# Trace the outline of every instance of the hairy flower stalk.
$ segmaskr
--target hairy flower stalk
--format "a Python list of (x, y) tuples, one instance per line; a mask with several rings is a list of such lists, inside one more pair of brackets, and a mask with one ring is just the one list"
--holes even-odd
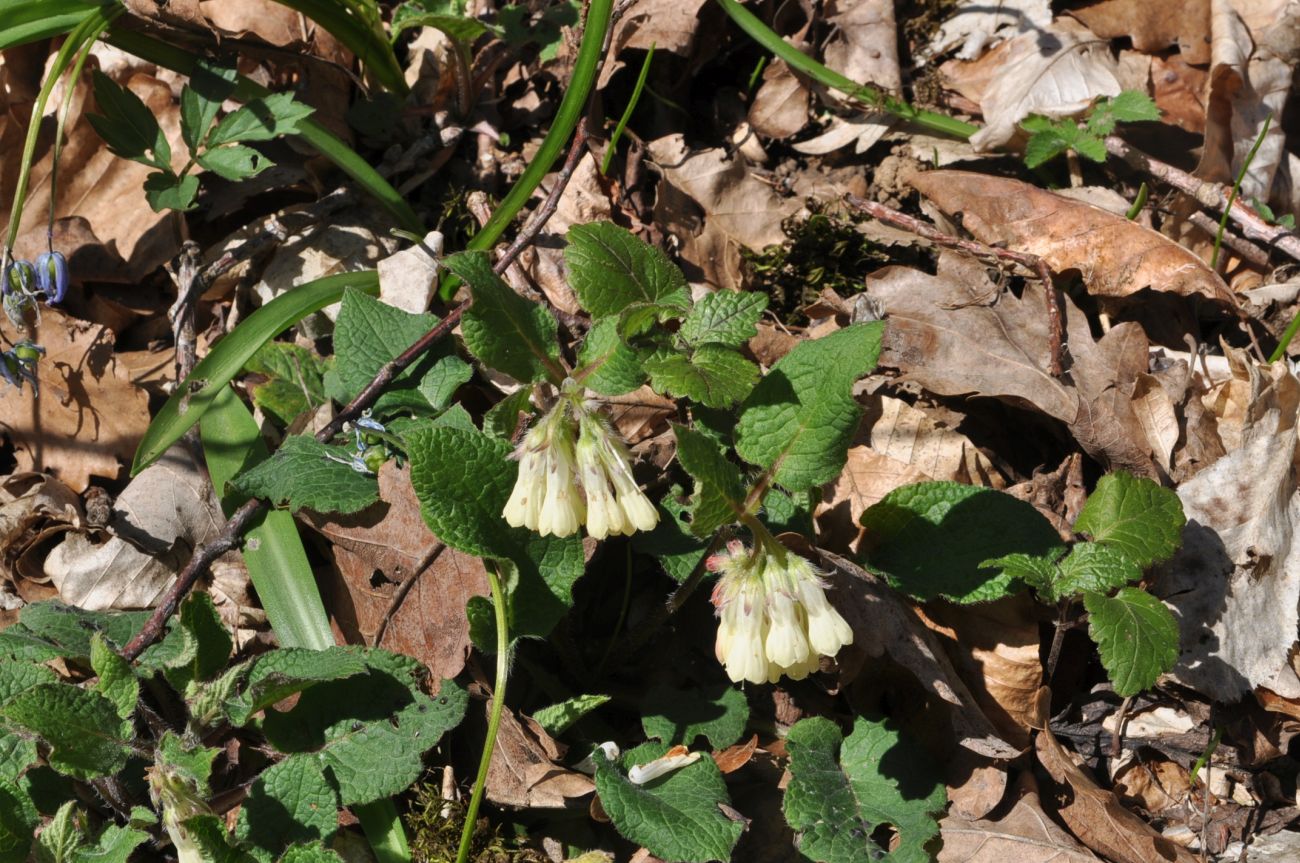
[(160, 764), (146, 770), (151, 796), (161, 810), (163, 826), (172, 842), (179, 863), (203, 863), (205, 858), (200, 846), (185, 823), (188, 819), (201, 815), (211, 815), (212, 811), (199, 795), (194, 785), (171, 766)]
[(817, 669), (820, 655), (833, 657), (854, 638), (851, 629), (825, 597), (826, 581), (806, 559), (790, 552), (769, 536), (760, 538), (752, 552), (738, 541), (730, 541), (726, 551), (708, 558), (707, 567), (720, 575), (712, 596), (719, 622), (715, 653), (733, 682), (774, 683), (783, 675), (799, 681)]
[(595, 412), (595, 405), (582, 399), (575, 383), (567, 382), (557, 403), (523, 438), (513, 456), (520, 463), (517, 481), (502, 514), (510, 525), (532, 529), (542, 535), (570, 536), (584, 523), (591, 537), (599, 539), (653, 529), (658, 521), (658, 512), (635, 482), (626, 446)]

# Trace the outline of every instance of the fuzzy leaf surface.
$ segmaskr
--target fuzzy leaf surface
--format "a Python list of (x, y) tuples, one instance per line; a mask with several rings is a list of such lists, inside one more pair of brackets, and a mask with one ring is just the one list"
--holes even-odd
[(1177, 622), (1167, 607), (1156, 597), (1136, 587), (1124, 587), (1112, 598), (1099, 593), (1084, 593), (1084, 604), (1089, 614), (1089, 634), (1098, 647), (1102, 662), (1118, 695), (1125, 697), (1135, 695), (1152, 686), (1160, 675), (1172, 669), (1178, 657), (1179, 631)]
[(463, 317), (461, 327), (465, 345), (481, 362), (524, 383), (539, 381), (559, 372), (558, 324), (549, 310), (516, 294), (492, 269), (488, 256), (483, 252), (465, 252), (447, 257), (442, 264), (466, 283), (473, 297), (473, 304)]
[(300, 753), (292, 755), (263, 772), (252, 785), (240, 811), (235, 831), (236, 837), (276, 856), (290, 844), (315, 840), (328, 841), (337, 829), (339, 806), (337, 796), (327, 780), (318, 760), (310, 755)]
[(706, 295), (697, 302), (684, 320), (677, 336), (688, 345), (696, 346), (708, 343), (715, 343), (738, 347), (757, 334), (756, 326), (768, 304), (768, 295), (756, 292), (717, 291)]
[(883, 323), (855, 324), (820, 339), (802, 342), (776, 363), (743, 403), (737, 431), (737, 453), (752, 465), (774, 469), (776, 482), (795, 492), (830, 481), (840, 473), (862, 412), (852, 396), (853, 382), (874, 369), (879, 354)]
[(0, 709), (0, 717), (25, 728), (41, 737), (50, 747), (49, 763), (58, 771), (77, 778), (86, 779), (113, 774), (124, 767), (131, 750), (127, 744), (133, 733), (131, 724), (121, 719), (113, 702), (97, 692), (62, 683), (39, 684), (17, 695)]
[(726, 459), (725, 455), (710, 436), (684, 426), (673, 426), (677, 442), (677, 457), (682, 466), (696, 481), (692, 512), (691, 532), (699, 537), (712, 536), (720, 527), (738, 520), (745, 512), (745, 491), (739, 467)]
[(689, 290), (684, 276), (663, 251), (646, 243), (624, 229), (609, 223), (592, 223), (572, 227), (567, 234), (568, 242), (564, 255), (571, 285), (583, 307), (596, 319), (617, 315), (633, 303), (661, 304), (689, 309)]
[(602, 395), (620, 395), (634, 390), (644, 382), (646, 374), (642, 367), (642, 362), (636, 351), (627, 345), (619, 336), (617, 318), (605, 318), (597, 321), (588, 332), (578, 356), (578, 367), (585, 375), (581, 380), (586, 387)]
[(330, 446), (319, 442), (311, 435), (290, 435), (271, 456), (250, 470), (237, 476), (230, 484), (240, 494), (262, 498), (293, 511), (307, 509), (322, 513), (348, 514), (358, 512), (378, 500), (378, 482), (375, 476), (360, 472), (335, 459), (351, 460), (353, 451), (350, 447)]
[(655, 390), (678, 398), (686, 398), (709, 407), (720, 408), (735, 404), (750, 393), (759, 377), (759, 368), (733, 348), (718, 344), (704, 344), (685, 354), (674, 352), (664, 352), (643, 363)]
[(683, 768), (642, 785), (632, 784), (624, 771), (635, 764), (644, 764), (664, 754), (669, 746), (650, 742), (623, 755), (620, 768), (597, 752), (594, 757), (597, 763), (595, 783), (602, 805), (617, 829), (624, 837), (645, 847), (657, 857), (687, 863), (730, 860), (732, 851), (742, 832), (742, 824), (726, 817), (718, 807), (728, 802), (726, 786), (715, 762), (706, 756)]
[(1148, 479), (1121, 472), (1102, 477), (1093, 493), (1087, 499), (1074, 526), (1074, 531), (1089, 535), (1094, 541), (1110, 545), (1123, 552), (1141, 569), (1170, 557), (1179, 546), (1186, 518), (1177, 494)]

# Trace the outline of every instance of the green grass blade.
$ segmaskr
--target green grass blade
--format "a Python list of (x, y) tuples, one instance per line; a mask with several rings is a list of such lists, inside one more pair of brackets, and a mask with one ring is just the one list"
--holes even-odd
[(871, 87), (864, 86), (828, 68), (790, 45), (736, 0), (717, 0), (729, 16), (752, 38), (762, 46), (786, 62), (790, 67), (806, 74), (828, 87), (838, 90), (878, 110), (885, 111), (929, 130), (964, 140), (969, 138), (979, 129), (975, 125), (944, 115), (920, 109)]
[(408, 863), (412, 857), (406, 835), (395, 805), (391, 799), (381, 799), (370, 803), (351, 807), (361, 824), (378, 863)]
[(69, 32), (84, 21), (87, 17), (106, 6), (116, 5), (110, 0), (0, 0), (0, 50)]
[[(285, 510), (270, 510), (254, 521), (248, 531), (242, 552), (250, 577), (281, 646), (325, 649), (335, 643), (323, 603), (293, 517)], [(247, 500), (245, 496), (223, 493), (230, 480), (270, 456), (253, 416), (231, 387), (225, 385), (215, 397), (200, 423), (201, 438), (209, 474), (227, 517)]]
[[(551, 127), (541, 144), (535, 156), (483, 226), (467, 244), (468, 250), (486, 250), (492, 247), (528, 200), (563, 152), (586, 107), (587, 100), (599, 69), (605, 35), (611, 20), (613, 0), (591, 0), (573, 73)], [(445, 300), (451, 299), (460, 282), (453, 278), (444, 278), (439, 295)]]
[(630, 98), (610, 137), (608, 145), (600, 169), (602, 175), (607, 175), (619, 141), (638, 103), (644, 89), (655, 51), (656, 45), (652, 43), (645, 57)]
[[(395, 217), (403, 228), (422, 237), (426, 233), (423, 223), (403, 197), (362, 157), (312, 118), (299, 122), (299, 137), (327, 158), (372, 196)], [(186, 75), (191, 74), (199, 57), (184, 50), (136, 32), (111, 27), (105, 37), (105, 41), (144, 60)], [(244, 100), (268, 96), (272, 92), (241, 75), (234, 98)]]
[(378, 293), (378, 275), (374, 270), (331, 275), (303, 284), (274, 299), (253, 313), (224, 338), (201, 360), (151, 422), (137, 450), (132, 468), (132, 475), (137, 474), (159, 457), (201, 418), (229, 382), (260, 347), (307, 315), (340, 300), (346, 286), (374, 295)]
[(323, 27), (348, 47), (386, 89), (401, 96), (405, 96), (409, 90), (391, 45), (382, 33), (350, 12), (345, 5), (337, 0), (275, 0), (279, 3), (303, 14)]

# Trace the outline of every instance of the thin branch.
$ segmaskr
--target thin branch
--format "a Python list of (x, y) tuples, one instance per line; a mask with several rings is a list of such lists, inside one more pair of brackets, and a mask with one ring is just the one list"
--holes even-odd
[[(1138, 150), (1115, 135), (1105, 139), (1107, 151), (1136, 170), (1163, 182), (1187, 194), (1205, 207), (1221, 213), (1228, 207), (1232, 187), (1201, 180), (1173, 166), (1153, 158)], [(1278, 249), (1296, 260), (1300, 260), (1300, 238), (1294, 231), (1271, 224), (1238, 198), (1231, 205), (1229, 216), (1239, 227), (1247, 239)]]
[(992, 246), (942, 233), (926, 222), (883, 205), (850, 195), (848, 199), (850, 205), (877, 219), (913, 233), (937, 244), (962, 251), (980, 257), (1011, 261), (1035, 272), (1044, 286), (1049, 336), (1049, 370), (1052, 376), (1059, 377), (1062, 373), (1063, 336), (1059, 293), (1053, 281), (1051, 271), (1042, 258), (1030, 254)]
[(546, 200), (512, 244), (504, 251), (494, 267), (498, 274), (503, 274), (510, 265), (535, 238), (556, 211), (563, 193), (586, 151), (589, 137), (588, 119), (584, 116), (578, 124), (566, 159)]

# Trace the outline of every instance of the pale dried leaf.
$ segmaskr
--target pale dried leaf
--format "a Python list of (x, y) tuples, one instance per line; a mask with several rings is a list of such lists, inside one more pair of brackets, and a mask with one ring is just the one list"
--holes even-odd
[(810, 155), (824, 155), (853, 144), (855, 153), (863, 153), (883, 137), (897, 121), (892, 115), (880, 113), (863, 115), (860, 119), (847, 119), (839, 117), (832, 117), (825, 130), (820, 134), (810, 139), (793, 144), (792, 148), (798, 152)]
[(892, 0), (829, 0), (823, 13), (835, 30), (823, 49), (823, 60), (825, 64), (856, 83), (873, 85), (891, 91), (901, 90), (902, 82), (897, 49), (898, 37)]
[(1182, 652), (1173, 676), (1216, 700), (1233, 701), (1260, 685), (1285, 698), (1300, 698), (1300, 678), (1288, 662), (1296, 639), (1300, 595), (1300, 545), (1296, 536), (1300, 506), (1293, 466), (1297, 444), (1296, 416), (1300, 405), (1300, 381), (1282, 364), (1262, 367), (1238, 353), (1235, 364), (1249, 391), (1238, 444), (1230, 446), (1227, 454), (1177, 488), (1188, 519), (1182, 548), (1161, 570), (1156, 589), (1174, 608), (1181, 628)]
[(755, 94), (747, 116), (748, 122), (758, 134), (780, 140), (798, 133), (808, 122), (808, 112), (811, 99), (808, 89), (793, 73), (785, 62), (778, 59), (767, 66), (763, 73), (763, 83)]
[(943, 843), (937, 859), (938, 863), (1091, 863), (1098, 859), (1043, 812), (1032, 774), (1024, 773), (1017, 785), (1018, 798), (1010, 811), (996, 819), (968, 819), (955, 812), (951, 812), (940, 821)]
[(908, 181), (946, 213), (962, 213), (963, 225), (976, 239), (989, 244), (1002, 244), (1041, 257), (1055, 273), (1077, 268), (1092, 295), (1123, 298), (1147, 287), (1188, 297), (1198, 295), (1232, 309), (1236, 301), (1220, 277), (1196, 256), (1159, 233), (1114, 214), (1011, 179), (966, 172), (945, 170), (913, 174)]
[(117, 499), (109, 526), (113, 536), (97, 541), (86, 533), (71, 533), (52, 550), (45, 562), (45, 572), (65, 602), (90, 610), (150, 608), (163, 593), (196, 546), (217, 534), (224, 522), (205, 475), (199, 470), (182, 445), (168, 450), (160, 460), (136, 476)]
[(1099, 97), (1117, 95), (1121, 90), (1117, 66), (1106, 45), (1084, 27), (1069, 19), (1060, 19), (1054, 24), (1021, 35), (1012, 40), (980, 103), (986, 126), (972, 136), (971, 143), (976, 150), (987, 151), (1006, 145), (1017, 135), (1019, 122), (1031, 114), (1059, 118), (1072, 117), (1086, 110)]
[(503, 713), (486, 780), (486, 797), (499, 806), (548, 809), (567, 807), (569, 798), (581, 797), (594, 791), (594, 784), (590, 777), (559, 765), (554, 761), (562, 754), (556, 742), (538, 725), (530, 720), (526, 726), (508, 710)]
[(1159, 464), (1168, 471), (1173, 468), (1173, 452), (1181, 434), (1177, 413), (1173, 401), (1155, 376), (1143, 373), (1136, 376), (1132, 400), (1134, 413), (1146, 436), (1147, 441)]

